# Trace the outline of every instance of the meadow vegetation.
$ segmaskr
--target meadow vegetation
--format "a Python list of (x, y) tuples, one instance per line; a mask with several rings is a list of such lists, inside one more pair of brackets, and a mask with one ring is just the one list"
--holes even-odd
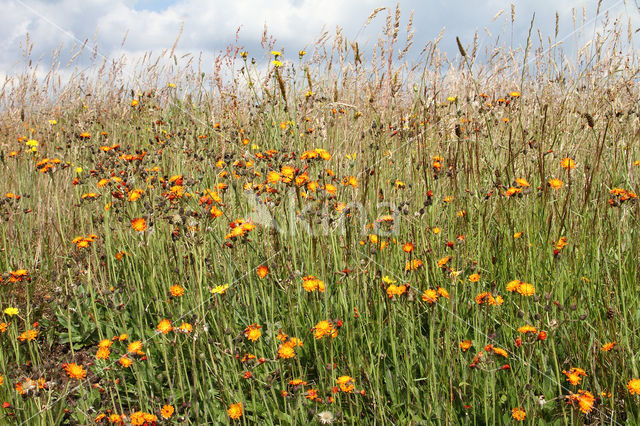
[[(0, 93), (2, 123), (0, 149), (1, 278), (0, 313), (0, 421), (4, 424), (353, 424), (502, 424), (521, 421), (548, 424), (619, 424), (640, 422), (639, 210), (637, 196), (640, 174), (638, 67), (631, 25), (600, 13), (595, 22), (577, 18), (569, 40), (531, 30), (519, 49), (498, 42), (482, 50), (476, 40), (458, 40), (456, 57), (448, 58), (439, 47), (456, 45), (455, 35), (445, 33), (422, 49), (412, 46), (412, 23), (394, 9), (374, 11), (366, 23), (387, 19), (376, 45), (367, 49), (342, 35), (325, 33), (303, 51), (283, 51), (265, 31), (261, 51), (252, 52), (235, 45), (218, 55), (213, 69), (201, 69), (195, 56), (180, 57), (170, 48), (158, 60), (149, 56), (125, 74), (123, 64), (106, 60), (64, 81), (33, 66), (7, 80)], [(587, 45), (568, 48), (579, 34), (594, 31)]]

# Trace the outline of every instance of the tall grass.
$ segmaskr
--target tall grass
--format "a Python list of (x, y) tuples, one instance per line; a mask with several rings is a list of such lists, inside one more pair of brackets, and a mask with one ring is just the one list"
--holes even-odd
[[(174, 48), (131, 69), (109, 60), (64, 82), (56, 79), (56, 63), (45, 77), (33, 69), (9, 79), (2, 88), (2, 215), (0, 265), (4, 289), (1, 301), (6, 326), (0, 337), (2, 423), (81, 424), (112, 421), (205, 424), (225, 423), (294, 424), (307, 422), (492, 424), (513, 422), (521, 409), (527, 423), (634, 423), (640, 421), (638, 398), (630, 381), (639, 378), (636, 333), (640, 324), (638, 300), (638, 116), (637, 64), (631, 30), (603, 15), (601, 29), (587, 45), (567, 54), (557, 32), (546, 40), (532, 30), (524, 47), (516, 51), (500, 44), (481, 53), (477, 41), (460, 40), (460, 55), (450, 61), (440, 49), (444, 34), (413, 55), (411, 20), (403, 33), (400, 10), (372, 12), (365, 25), (387, 13), (385, 28), (371, 51), (347, 39), (341, 31), (322, 34), (308, 52), (270, 54), (276, 43), (265, 33), (262, 52), (247, 52), (234, 45), (218, 56), (213, 73), (202, 72), (194, 59), (177, 57)], [(18, 339), (27, 330), (37, 330), (35, 340)], [(81, 365), (87, 376), (72, 374), (71, 364)], [(95, 357), (109, 341), (108, 359)], [(138, 340), (143, 348), (126, 348)], [(517, 331), (527, 324), (536, 331)]]

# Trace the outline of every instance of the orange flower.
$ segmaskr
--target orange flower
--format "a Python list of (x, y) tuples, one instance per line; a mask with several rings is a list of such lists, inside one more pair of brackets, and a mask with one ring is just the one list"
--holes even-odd
[(165, 419), (169, 419), (174, 414), (175, 408), (171, 405), (164, 405), (161, 410), (161, 416)]
[(168, 334), (171, 330), (172, 332), (173, 328), (171, 324), (171, 321), (167, 319), (164, 319), (160, 321), (161, 322), (157, 325), (156, 329), (159, 333), (164, 334)]
[(243, 403), (239, 402), (238, 403), (232, 404), (228, 410), (227, 411), (228, 416), (232, 419), (235, 420), (239, 419), (242, 416), (243, 412), (242, 404)]
[(110, 354), (110, 349), (107, 347), (99, 347), (97, 352), (96, 354), (96, 358), (99, 359), (107, 360), (109, 358)]
[(471, 340), (465, 340), (461, 342), (460, 341), (459, 346), (463, 352), (466, 352), (472, 345), (472, 344)]
[(430, 304), (434, 304), (437, 300), (438, 298), (438, 294), (436, 290), (432, 289), (426, 289), (422, 295), (422, 300)]
[(86, 371), (82, 366), (75, 363), (70, 363), (72, 364), (66, 364), (63, 366), (67, 374), (70, 378), (72, 378), (80, 380), (84, 380), (86, 377), (87, 372)]
[(133, 363), (134, 362), (125, 355), (123, 355), (119, 360), (120, 365), (125, 368), (129, 368)]
[(628, 382), (627, 387), (630, 394), (635, 395), (633, 394), (640, 395), (640, 379), (633, 379)]
[(170, 292), (173, 297), (178, 297), (183, 296), (184, 292), (184, 288), (177, 284), (175, 284), (170, 287)]
[(468, 277), (469, 281), (470, 282), (478, 282), (480, 279), (480, 275), (476, 273), (473, 274)]
[(25, 331), (17, 338), (22, 342), (27, 341), (34, 341), (38, 335), (38, 331), (34, 329), (33, 329)]
[(532, 333), (536, 333), (538, 332), (536, 328), (532, 326), (528, 325), (524, 325), (526, 326), (519, 327), (517, 331), (523, 334)]
[(141, 341), (137, 340), (132, 342), (127, 346), (127, 353), (129, 353), (139, 355), (144, 355), (144, 353), (142, 350), (143, 345)]
[(265, 265), (260, 265), (257, 269), (258, 276), (262, 279), (263, 278), (268, 274), (269, 270), (269, 268)]
[(263, 328), (259, 325), (254, 323), (254, 324), (249, 325), (244, 331), (244, 333), (248, 340), (252, 341), (253, 342), (257, 341), (261, 336), (262, 333), (260, 329)]
[(407, 271), (411, 271), (416, 270), (422, 267), (423, 267), (423, 263), (421, 260), (417, 259), (413, 259), (413, 260), (407, 262), (405, 266), (405, 270)]
[(337, 383), (339, 386), (341, 391), (346, 392), (351, 392), (355, 389), (354, 385), (353, 378), (345, 375), (346, 376), (341, 376), (337, 379)]
[(580, 410), (584, 413), (589, 413), (593, 408), (595, 402), (595, 398), (593, 394), (587, 391), (579, 390), (577, 394), (571, 393), (568, 397), (570, 403), (574, 402), (578, 402)]
[(563, 181), (560, 180), (556, 178), (553, 178), (548, 181), (549, 186), (555, 190), (556, 190), (560, 189), (563, 185)]
[(293, 358), (295, 356), (295, 352), (293, 347), (291, 345), (287, 344), (281, 344), (278, 349), (278, 358), (287, 359)]
[(314, 334), (315, 339), (319, 339), (325, 336), (329, 336), (333, 338), (337, 337), (337, 330), (330, 321), (323, 320), (316, 324), (316, 325), (312, 330)]
[(582, 379), (582, 376), (586, 376), (586, 372), (582, 369), (580, 368), (574, 367), (569, 370), (570, 371), (563, 370), (563, 375), (564, 373), (567, 377), (567, 381), (569, 381), (572, 385), (576, 385), (580, 383)]
[(570, 158), (563, 158), (561, 161), (561, 167), (563, 167), (565, 169), (570, 170), (575, 168), (576, 164), (574, 160)]
[(131, 220), (131, 224), (132, 228), (136, 231), (141, 232), (145, 231), (147, 228), (147, 224), (145, 219), (143, 218), (135, 218)]
[(526, 413), (523, 408), (519, 407), (517, 407), (512, 409), (512, 417), (517, 421), (522, 421), (525, 419)]
[(403, 251), (407, 253), (411, 253), (414, 249), (415, 247), (413, 243), (409, 242), (405, 243), (404, 243), (402, 247)]
[(614, 341), (615, 342), (610, 342), (606, 343), (601, 347), (601, 351), (606, 352), (610, 351), (611, 350), (616, 346), (616, 342)]

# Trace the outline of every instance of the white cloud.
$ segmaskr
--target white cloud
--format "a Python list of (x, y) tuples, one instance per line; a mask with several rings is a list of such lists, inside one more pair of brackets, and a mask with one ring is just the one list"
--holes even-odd
[[(164, 10), (156, 11), (136, 8), (136, 1), (126, 0), (10, 0), (5, 2), (3, 14), (0, 18), (0, 36), (5, 42), (0, 54), (0, 72), (10, 74), (25, 69), (20, 44), (24, 44), (27, 32), (34, 45), (31, 59), (42, 60), (45, 66), (51, 59), (51, 53), (62, 43), (63, 65), (70, 59), (72, 46), (90, 40), (84, 53), (76, 59), (78, 64), (87, 65), (96, 43), (99, 55), (112, 57), (125, 53), (138, 55), (142, 52), (151, 50), (156, 54), (172, 46), (184, 21), (184, 30), (178, 46), (180, 52), (204, 52), (210, 56), (235, 40), (236, 30), (240, 27), (239, 40), (256, 58), (263, 55), (260, 45), (264, 24), (278, 40), (276, 47), (285, 47), (291, 57), (299, 49), (309, 46), (324, 26), (332, 34), (337, 26), (344, 27), (346, 38), (353, 39), (373, 9), (391, 3), (374, 0), (354, 1), (328, 0), (259, 0), (247, 1), (177, 0)], [(499, 0), (472, 2), (465, 0), (400, 0), (403, 13), (402, 33), (410, 10), (414, 9), (415, 47), (418, 52), (426, 42), (436, 37), (443, 26), (448, 28), (441, 47), (455, 55), (455, 36), (459, 35), (466, 44), (471, 44), (474, 32), (478, 30), (482, 38), (485, 25), (495, 36), (507, 29), (501, 40), (511, 44), (510, 2)], [(516, 23), (513, 29), (514, 46), (523, 45), (532, 13), (536, 11), (536, 22), (545, 36), (553, 34), (555, 10), (559, 9), (561, 19), (560, 32), (562, 36), (572, 32), (571, 7), (577, 7), (580, 22), (582, 0), (557, 1), (542, 0), (517, 3)], [(371, 30), (360, 35), (359, 42), (371, 46), (375, 43), (376, 32), (384, 25), (384, 13), (377, 17)], [(604, 0), (602, 9), (613, 6), (612, 14), (631, 14), (637, 23), (638, 11), (633, 7), (625, 9), (620, 0)], [(494, 23), (491, 19), (499, 9), (505, 9), (505, 14)], [(128, 31), (126, 42), (121, 49), (122, 38)], [(594, 5), (589, 2), (589, 12), (592, 17)]]

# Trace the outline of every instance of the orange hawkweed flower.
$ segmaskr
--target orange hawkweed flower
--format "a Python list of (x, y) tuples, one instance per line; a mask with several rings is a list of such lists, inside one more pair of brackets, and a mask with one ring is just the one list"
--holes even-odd
[(569, 403), (578, 402), (579, 408), (583, 413), (587, 414), (592, 410), (595, 403), (595, 398), (593, 394), (587, 391), (579, 390), (577, 394), (571, 393), (568, 397)]
[(611, 350), (615, 347), (617, 343), (614, 341), (615, 342), (610, 342), (606, 343), (601, 347), (601, 351), (606, 352), (607, 352)]
[(260, 265), (257, 269), (257, 273), (258, 275), (261, 279), (265, 277), (268, 273), (269, 272), (269, 268), (265, 265)]
[(341, 392), (351, 392), (355, 389), (353, 378), (345, 375), (346, 376), (341, 376), (337, 379), (337, 383), (340, 388)]
[(175, 411), (175, 409), (172, 405), (166, 404), (168, 405), (164, 405), (161, 409), (161, 415), (164, 419), (168, 419), (171, 418)]
[(465, 340), (459, 343), (459, 345), (460, 349), (464, 352), (466, 352), (472, 345), (472, 341), (470, 340)]
[(512, 409), (512, 416), (514, 420), (519, 421), (524, 421), (526, 414), (525, 410), (520, 407), (517, 407)]
[(86, 378), (87, 373), (82, 366), (75, 363), (70, 363), (72, 364), (66, 364), (63, 366), (66, 372), (69, 377), (74, 379), (83, 380)]
[(316, 324), (316, 325), (312, 330), (314, 334), (315, 339), (319, 339), (325, 336), (329, 336), (333, 338), (337, 337), (337, 330), (330, 321), (324, 320)]
[(523, 334), (531, 333), (536, 334), (534, 333), (538, 333), (538, 331), (535, 327), (528, 325), (524, 325), (526, 326), (519, 327), (517, 331)]
[(241, 401), (231, 405), (229, 409), (228, 408), (227, 413), (230, 419), (236, 420), (240, 418), (243, 414), (243, 409)]
[(432, 289), (426, 289), (422, 295), (421, 297), (423, 301), (424, 301), (430, 304), (430, 305), (435, 303), (437, 301), (438, 297), (438, 293), (436, 290)]
[(172, 332), (173, 328), (171, 324), (171, 321), (167, 319), (164, 319), (160, 321), (161, 322), (157, 325), (156, 329), (159, 333), (164, 334), (168, 334), (171, 330)]
[(478, 282), (480, 279), (480, 275), (476, 273), (473, 274), (468, 277), (469, 282)]
[(109, 359), (110, 353), (110, 349), (107, 347), (99, 347), (97, 352), (96, 354), (96, 358), (105, 360)]
[(408, 286), (404, 285), (397, 286), (394, 284), (390, 284), (386, 291), (389, 298), (393, 298), (393, 296), (399, 296), (405, 293)]
[(312, 292), (316, 290), (321, 292), (325, 292), (325, 285), (323, 281), (314, 276), (311, 275), (303, 277), (303, 288), (308, 292)]
[(22, 342), (29, 341), (34, 341), (38, 335), (38, 331), (34, 329), (33, 329), (25, 331), (17, 338)]
[(257, 341), (261, 336), (262, 333), (260, 329), (262, 328), (261, 326), (255, 323), (250, 325), (244, 330), (245, 337), (249, 340), (253, 342)]
[(132, 228), (136, 231), (141, 232), (145, 231), (147, 228), (147, 224), (145, 219), (143, 218), (135, 218), (131, 220), (131, 224)]
[(635, 395), (633, 394), (640, 395), (640, 379), (633, 379), (628, 382), (627, 387), (630, 394)]
[(295, 352), (294, 347), (289, 344), (285, 343), (284, 343), (280, 345), (279, 344), (278, 353), (278, 358), (287, 359), (293, 358), (295, 356)]
[(580, 368), (574, 367), (569, 370), (570, 371), (563, 370), (563, 375), (564, 373), (567, 377), (567, 381), (571, 383), (572, 385), (576, 385), (580, 383), (582, 379), (583, 376), (587, 376), (585, 371)]
[(184, 288), (177, 284), (175, 284), (170, 287), (170, 292), (173, 297), (180, 297), (184, 295)]
[(123, 355), (118, 361), (121, 366), (125, 368), (129, 368), (132, 364), (133, 366), (133, 361), (125, 355)]
[(563, 181), (559, 180), (561, 179), (553, 178), (548, 181), (549, 186), (555, 190), (556, 190), (560, 189), (563, 185)]
[(413, 260), (407, 262), (405, 266), (405, 270), (407, 271), (411, 271), (416, 270), (424, 266), (424, 265), (422, 261), (418, 259), (411, 259)]
[(407, 253), (411, 253), (415, 248), (414, 244), (410, 242), (406, 242), (408, 243), (404, 243), (402, 247), (403, 251)]
[(570, 170), (575, 168), (576, 164), (574, 160), (570, 158), (563, 158), (561, 161), (561, 167), (565, 169)]

